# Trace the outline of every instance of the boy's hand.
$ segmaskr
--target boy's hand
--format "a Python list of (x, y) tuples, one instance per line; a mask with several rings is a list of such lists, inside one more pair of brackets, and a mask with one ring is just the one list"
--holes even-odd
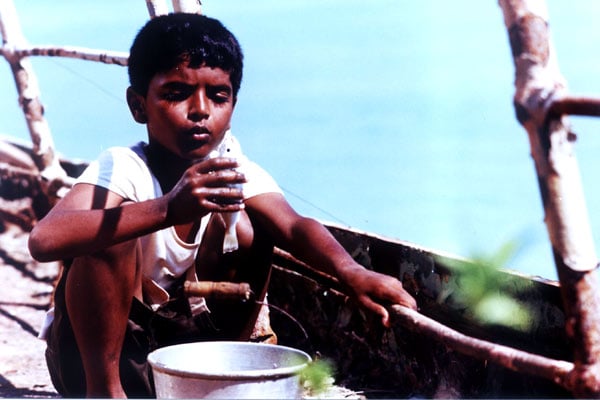
[(167, 195), (168, 206), (167, 219), (172, 225), (191, 222), (197, 220), (211, 212), (232, 212), (244, 209), (242, 189), (238, 185), (246, 182), (245, 176), (241, 173), (233, 170), (240, 165), (233, 159), (219, 157), (202, 161), (188, 168), (175, 186)]
[(403, 287), (400, 281), (390, 276), (369, 270), (361, 266), (357, 265), (350, 273), (346, 274), (345, 283), (356, 299), (363, 307), (381, 316), (382, 324), (386, 327), (390, 327), (389, 314), (383, 304), (398, 304), (416, 310), (418, 305), (415, 300)]

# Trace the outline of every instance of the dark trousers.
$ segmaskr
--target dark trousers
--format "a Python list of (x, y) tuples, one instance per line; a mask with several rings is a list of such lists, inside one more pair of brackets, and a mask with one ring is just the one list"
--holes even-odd
[[(133, 297), (120, 360), (120, 374), (123, 387), (127, 396), (136, 398), (155, 397), (154, 387), (151, 370), (147, 360), (147, 355), (157, 348), (180, 343), (208, 340), (218, 340), (219, 330), (214, 327), (207, 311), (192, 317), (188, 299), (181, 297), (176, 297), (156, 311)], [(63, 272), (55, 291), (55, 318), (48, 333), (47, 340), (46, 359), (51, 379), (57, 391), (64, 397), (83, 398), (86, 394), (86, 382), (83, 366), (65, 304), (65, 288), (68, 266)]]

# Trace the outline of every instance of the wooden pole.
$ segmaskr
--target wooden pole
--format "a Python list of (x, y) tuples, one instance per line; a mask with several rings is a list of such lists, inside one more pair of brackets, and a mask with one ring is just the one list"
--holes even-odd
[(12, 71), (19, 98), (19, 102), (24, 113), (32, 141), (34, 160), (43, 178), (49, 181), (66, 176), (66, 172), (61, 167), (54, 151), (54, 144), (48, 123), (44, 117), (44, 109), (39, 98), (39, 88), (36, 77), (28, 57), (22, 57), (14, 50), (23, 47), (27, 47), (26, 41), (22, 33), (15, 7), (11, 0), (1, 0), (0, 5), (0, 32), (2, 36), (2, 54), (8, 62)]
[(515, 88), (514, 103), (517, 119), (527, 131), (545, 212), (545, 221), (552, 247), (556, 267), (560, 281), (566, 316), (567, 334), (573, 341), (575, 349), (574, 360), (575, 367), (569, 378), (574, 395), (581, 397), (600, 397), (600, 288), (597, 272), (598, 261), (595, 251), (578, 166), (573, 147), (575, 136), (571, 133), (569, 123), (561, 111), (577, 102), (568, 101), (566, 84), (559, 70), (550, 36), (547, 9), (543, 0), (499, 0), (510, 41), (515, 68)]
[(173, 6), (175, 12), (190, 13), (202, 14), (201, 5), (201, 0), (172, 0)]
[(167, 4), (165, 0), (146, 0), (146, 2), (149, 14), (151, 18), (153, 18), (160, 15), (165, 15), (169, 12)]

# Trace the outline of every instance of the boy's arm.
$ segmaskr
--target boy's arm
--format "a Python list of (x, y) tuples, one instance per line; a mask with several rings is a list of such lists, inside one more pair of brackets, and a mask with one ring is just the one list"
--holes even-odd
[(336, 277), (363, 306), (380, 315), (384, 325), (389, 326), (389, 314), (381, 302), (397, 304), (416, 309), (416, 301), (404, 290), (400, 281), (392, 277), (369, 270), (355, 262), (352, 258), (323, 225), (313, 219), (304, 217), (295, 212), (282, 195), (273, 193), (253, 197), (245, 201), (248, 213), (262, 222), (274, 239), (276, 245), (290, 252), (299, 259)]
[(241, 189), (229, 188), (230, 184), (243, 183), (246, 178), (231, 169), (238, 166), (234, 160), (222, 158), (215, 158), (198, 163), (188, 168), (171, 191), (158, 198), (141, 202), (128, 200), (109, 190), (99, 186), (81, 183), (74, 186), (62, 200), (51, 209), (47, 216), (37, 223), (29, 236), (29, 248), (33, 257), (40, 261), (49, 261), (70, 258), (93, 253), (119, 243), (174, 225), (193, 223), (211, 211), (239, 211), (243, 206), (238, 203), (242, 198)]
[(158, 229), (166, 222), (166, 212), (167, 208), (164, 199), (158, 199), (139, 203), (127, 202), (124, 198), (105, 188), (89, 184), (79, 184), (74, 186), (62, 200), (52, 208), (46, 217), (39, 221), (31, 233), (29, 241), (29, 246), (32, 256), (41, 261), (47, 261), (70, 258), (92, 253), (110, 246)]

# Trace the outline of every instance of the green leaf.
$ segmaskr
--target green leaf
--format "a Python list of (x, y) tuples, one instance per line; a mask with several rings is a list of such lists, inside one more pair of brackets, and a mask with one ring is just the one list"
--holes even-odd
[(456, 302), (464, 308), (466, 312), (484, 324), (498, 324), (522, 331), (530, 330), (533, 315), (527, 307), (514, 296), (527, 291), (531, 287), (532, 283), (500, 271), (514, 256), (521, 247), (517, 241), (509, 241), (503, 245), (496, 251), (488, 255), (479, 254), (468, 261), (438, 258), (438, 262), (448, 268), (452, 273), (454, 287), (451, 291)]
[(529, 316), (530, 314), (524, 306), (509, 296), (498, 294), (492, 294), (485, 297), (477, 303), (474, 309), (474, 314), (477, 319), (486, 324), (493, 324), (507, 326), (520, 331), (526, 331), (530, 329), (532, 321)]
[(333, 362), (327, 359), (320, 358), (309, 363), (302, 371), (300, 375), (301, 385), (312, 395), (318, 394), (326, 391), (334, 382), (333, 375), (335, 370)]

